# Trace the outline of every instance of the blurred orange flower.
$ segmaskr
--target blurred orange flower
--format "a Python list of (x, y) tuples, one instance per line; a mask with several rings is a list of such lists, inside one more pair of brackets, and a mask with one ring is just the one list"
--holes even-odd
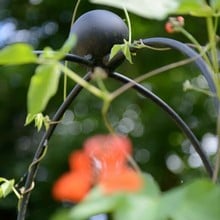
[(86, 173), (76, 172), (68, 172), (64, 174), (55, 182), (55, 183), (53, 187), (52, 192), (54, 199), (58, 200), (59, 201), (63, 201), (78, 202), (82, 200), (86, 195), (89, 191), (91, 187), (91, 182), (90, 175), (89, 177)]
[(76, 151), (70, 155), (69, 160), (70, 171), (62, 175), (54, 184), (52, 192), (55, 199), (60, 200), (66, 200), (76, 202), (82, 201), (93, 185), (100, 185), (105, 193), (113, 193), (119, 191), (127, 191), (131, 192), (139, 190), (142, 186), (142, 179), (139, 173), (134, 170), (128, 163), (128, 157), (131, 157), (132, 145), (128, 137), (120, 135), (110, 134), (108, 135), (97, 135), (90, 138), (85, 141), (83, 146), (83, 150)]

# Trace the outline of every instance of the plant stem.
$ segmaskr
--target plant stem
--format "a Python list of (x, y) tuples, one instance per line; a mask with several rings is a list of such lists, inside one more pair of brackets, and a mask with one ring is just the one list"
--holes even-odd
[[(105, 125), (108, 130), (111, 134), (114, 134), (115, 133), (113, 128), (111, 124), (108, 119), (108, 111), (110, 106), (111, 100), (105, 99), (103, 104), (102, 111), (102, 115), (104, 122)], [(108, 96), (109, 98), (109, 95)]]
[(73, 13), (71, 23), (71, 27), (75, 21), (77, 11), (79, 7), (81, 0), (77, 0), (76, 5), (75, 5)]
[[(64, 86), (63, 91), (63, 100), (65, 100), (67, 95), (67, 76), (64, 72), (64, 75), (63, 88)], [(64, 65), (67, 67), (68, 67), (68, 60), (67, 62), (66, 60)]]
[[(139, 83), (149, 78), (157, 75), (166, 71), (182, 66), (192, 62), (197, 58), (190, 58), (188, 59), (182, 60), (177, 62), (166, 65), (148, 72), (134, 79), (135, 82), (138, 83)], [(131, 82), (124, 85), (118, 89), (111, 93), (112, 99), (114, 99), (130, 88), (133, 87), (133, 82)]]
[(195, 46), (196, 47), (200, 54), (202, 54), (202, 55), (206, 62), (210, 67), (211, 69), (212, 67), (212, 66), (208, 57), (206, 53), (204, 53), (204, 51), (202, 47), (198, 41), (194, 38), (192, 34), (191, 34), (183, 28), (181, 27), (180, 26), (178, 30), (192, 42)]
[(208, 36), (210, 45), (211, 55), (213, 65), (213, 69), (214, 73), (218, 73), (219, 70), (218, 57), (216, 46), (217, 46), (216, 43), (216, 35), (215, 28), (213, 23), (213, 19), (212, 17), (208, 17), (206, 18), (207, 26)]
[(124, 6), (124, 10), (127, 22), (128, 26), (129, 34), (129, 39), (128, 40), (129, 44), (131, 44), (132, 38), (132, 34), (131, 23), (129, 15), (127, 10)]
[(212, 179), (215, 184), (217, 182), (220, 168), (220, 111), (218, 112), (217, 121), (217, 129), (218, 145), (216, 157), (215, 165)]
[(103, 91), (92, 85), (83, 79), (71, 70), (62, 64), (59, 64), (60, 69), (70, 78), (75, 82), (77, 83), (86, 89), (94, 95), (102, 99), (105, 97), (105, 93), (104, 95)]

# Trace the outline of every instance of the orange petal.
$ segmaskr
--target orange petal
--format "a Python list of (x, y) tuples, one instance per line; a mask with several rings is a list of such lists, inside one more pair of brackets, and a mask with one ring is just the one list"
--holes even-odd
[(52, 192), (53, 198), (59, 201), (63, 201), (78, 202), (82, 200), (86, 195), (90, 189), (91, 187), (91, 178), (86, 174), (78, 172), (70, 172), (63, 174), (55, 183), (52, 190)]
[(101, 187), (103, 187), (105, 193), (109, 194), (110, 193), (121, 191), (135, 192), (136, 191), (140, 190), (143, 184), (142, 178), (141, 177), (138, 173), (133, 170), (129, 168), (125, 168), (122, 170), (113, 170), (107, 173), (102, 174), (100, 177), (99, 183)]
[(75, 151), (70, 155), (69, 160), (69, 165), (71, 170), (84, 171), (89, 172), (87, 173), (91, 173), (92, 167), (91, 161), (90, 157), (86, 154), (85, 153), (85, 152), (81, 150), (76, 150), (78, 151)]
[(132, 148), (132, 146), (130, 141), (126, 136), (111, 134), (109, 135), (97, 135), (90, 138), (84, 143), (84, 147), (85, 151), (89, 156), (102, 162), (113, 164), (117, 161), (119, 162), (122, 161), (126, 161), (127, 154), (131, 154)]

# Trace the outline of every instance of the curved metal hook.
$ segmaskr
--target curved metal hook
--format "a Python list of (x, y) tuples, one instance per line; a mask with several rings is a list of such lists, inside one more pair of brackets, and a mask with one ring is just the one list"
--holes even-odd
[[(212, 77), (212, 73), (210, 69), (206, 63), (198, 53), (185, 44), (176, 40), (171, 39), (167, 38), (158, 38), (154, 37), (156, 38), (151, 38), (143, 39), (142, 41), (145, 45), (156, 46), (171, 47), (169, 48), (175, 49), (179, 51), (190, 58), (197, 58), (192, 62), (194, 62), (207, 81), (209, 87), (211, 92), (216, 95), (217, 91), (216, 88), (215, 84)], [(218, 113), (219, 107), (219, 101), (217, 97), (217, 96), (214, 97), (214, 103), (217, 111)]]
[[(69, 61), (80, 64), (85, 65), (89, 67), (92, 67), (94, 64), (91, 60), (87, 59), (84, 57), (79, 56), (74, 54), (66, 54), (63, 59), (63, 60), (68, 61)], [(40, 50), (36, 50), (32, 52), (36, 54), (36, 55), (40, 55), (44, 53), (44, 51)]]

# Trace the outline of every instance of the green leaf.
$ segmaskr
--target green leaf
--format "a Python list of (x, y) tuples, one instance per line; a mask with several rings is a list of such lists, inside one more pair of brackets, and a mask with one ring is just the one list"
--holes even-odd
[(220, 0), (210, 0), (210, 4), (213, 9), (217, 11), (220, 11)]
[(72, 35), (69, 36), (69, 37), (65, 42), (59, 51), (63, 53), (64, 55), (70, 51), (74, 46), (76, 42), (76, 36), (72, 34)]
[(130, 50), (129, 48), (130, 46), (128, 42), (125, 42), (124, 47), (123, 45), (122, 51), (128, 61), (132, 64), (133, 64)]
[(112, 48), (110, 54), (110, 59), (109, 57), (110, 61), (115, 55), (121, 51), (124, 55), (127, 60), (132, 64), (133, 63), (132, 61), (132, 57), (131, 55), (129, 42), (125, 41), (125, 43), (123, 44), (115, 44)]
[(63, 45), (59, 50), (55, 51), (49, 47), (44, 48), (43, 52), (40, 56), (39, 58), (40, 62), (42, 59), (44, 63), (46, 61), (44, 60), (49, 60), (56, 61), (60, 60), (74, 47), (76, 40), (76, 39), (75, 35), (70, 35), (68, 39), (67, 39)]
[(31, 80), (28, 92), (28, 104), (27, 102), (28, 108), (28, 114), (30, 114), (28, 121), (36, 114), (43, 111), (51, 97), (56, 93), (58, 86), (60, 75), (60, 71), (59, 66), (56, 62), (49, 64), (44, 64), (37, 67), (35, 75), (31, 78)]
[(146, 173), (142, 174), (144, 183), (143, 189), (140, 192), (140, 194), (143, 194), (149, 197), (156, 197), (160, 195), (161, 193), (160, 189), (158, 185), (155, 181), (153, 177), (149, 174)]
[(215, 185), (209, 180), (198, 180), (190, 184), (187, 184), (177, 188), (165, 193), (158, 208), (158, 219), (190, 220), (208, 220), (206, 219), (215, 220), (219, 220), (220, 216), (220, 185)]
[(58, 209), (50, 218), (50, 220), (71, 220), (70, 216), (69, 218), (70, 209), (66, 209), (66, 208), (64, 209)]
[(143, 174), (144, 185), (143, 189), (139, 192), (132, 194), (125, 194), (122, 201), (113, 214), (114, 216), (114, 220), (119, 220), (123, 219), (130, 220), (136, 219), (141, 220), (154, 220), (156, 216), (157, 209), (160, 199), (161, 195), (160, 190), (158, 185), (152, 177), (151, 175), (147, 174)]
[(101, 4), (107, 5), (123, 9), (125, 7), (127, 10), (143, 17), (154, 19), (162, 20), (162, 19), (166, 18), (167, 15), (175, 11), (177, 8), (179, 4), (179, 0), (154, 0), (156, 1), (148, 0), (128, 0), (124, 1), (116, 0), (90, 0), (92, 3)]
[(120, 220), (124, 219), (128, 220), (132, 220), (136, 219), (141, 220), (153, 220), (155, 219), (155, 215), (157, 211), (158, 202), (159, 198), (149, 197), (148, 196), (143, 194), (144, 195), (129, 195), (125, 196), (123, 201), (122, 201), (120, 206), (117, 208), (113, 214), (114, 218), (114, 220)]
[(118, 194), (107, 195), (109, 196), (104, 195), (102, 191), (99, 187), (95, 187), (90, 193), (86, 199), (80, 203), (71, 210), (70, 215), (71, 219), (78, 219), (76, 220), (86, 219), (97, 214), (106, 213), (112, 212), (118, 205), (119, 207), (120, 202), (122, 199), (123, 195), (116, 193)]
[(17, 65), (21, 64), (34, 63), (37, 61), (37, 57), (33, 52), (33, 48), (29, 45), (22, 43), (18, 43), (16, 44), (15, 44), (7, 46), (1, 50), (0, 51), (0, 65)]
[(26, 118), (25, 122), (25, 126), (29, 124), (35, 119), (36, 115), (37, 114), (31, 114), (29, 113)]
[(4, 198), (10, 193), (13, 191), (14, 183), (14, 179), (10, 180), (6, 180), (5, 178), (4, 182), (0, 185), (0, 198), (2, 197)]
[(115, 55), (121, 51), (122, 51), (123, 45), (125, 44), (115, 44), (112, 48), (111, 50), (109, 59), (111, 60)]
[(105, 195), (99, 187), (94, 188), (88, 195), (85, 200), (72, 209), (71, 214), (71, 218), (79, 220), (82, 219), (86, 219), (94, 215), (102, 213), (113, 213), (114, 219), (119, 220), (123, 219), (130, 220), (136, 219), (145, 220), (147, 216), (155, 215), (152, 213), (156, 212), (156, 208), (158, 203), (158, 199), (160, 196), (160, 191), (158, 186), (150, 175), (144, 173), (143, 177), (144, 181), (144, 185), (143, 190), (133, 193), (126, 192), (122, 192), (114, 193), (110, 195)]
[(205, 0), (180, 0), (179, 5), (179, 6), (175, 12), (175, 13), (182, 14), (189, 14), (194, 16), (205, 17), (213, 15), (213, 11), (211, 7), (208, 5), (207, 4)]

